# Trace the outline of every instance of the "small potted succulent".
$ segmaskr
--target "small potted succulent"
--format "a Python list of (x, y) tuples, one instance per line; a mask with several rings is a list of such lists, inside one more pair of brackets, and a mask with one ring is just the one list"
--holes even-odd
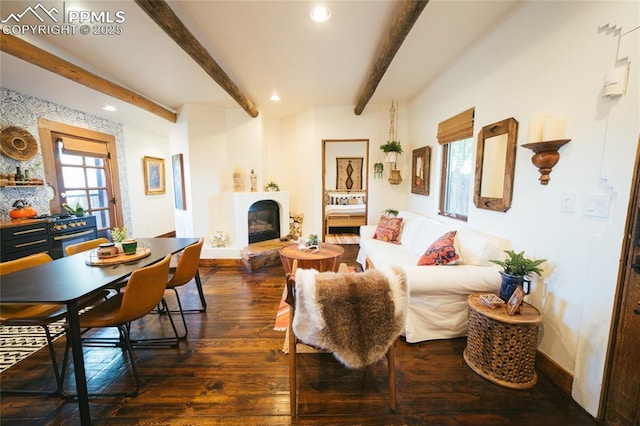
[(270, 182), (266, 184), (265, 189), (266, 192), (279, 192), (280, 190), (279, 185), (276, 183), (272, 181), (270, 181)]
[[(503, 267), (503, 271), (500, 272), (502, 276), (502, 283), (500, 291), (500, 298), (505, 301), (508, 301), (517, 286), (521, 286), (527, 295), (530, 290), (530, 280), (526, 278), (532, 273), (534, 273), (541, 277), (542, 269), (538, 266), (547, 261), (543, 259), (534, 260), (524, 257), (524, 251), (517, 253), (512, 250), (503, 250), (507, 255), (506, 260), (500, 260), (492, 259), (491, 262)], [(525, 290), (524, 286), (525, 282), (527, 286)]]
[(399, 211), (396, 209), (389, 208), (389, 209), (384, 210), (384, 213), (386, 217), (395, 217), (398, 215)]

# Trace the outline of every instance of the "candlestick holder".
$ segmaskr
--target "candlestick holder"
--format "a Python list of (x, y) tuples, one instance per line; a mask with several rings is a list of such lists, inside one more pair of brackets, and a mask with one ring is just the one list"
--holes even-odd
[(547, 185), (550, 179), (549, 175), (554, 167), (560, 159), (559, 149), (564, 145), (570, 141), (570, 139), (561, 139), (559, 140), (543, 141), (524, 144), (520, 146), (533, 150), (534, 154), (531, 160), (533, 164), (537, 167), (541, 175), (539, 180), (542, 185)]

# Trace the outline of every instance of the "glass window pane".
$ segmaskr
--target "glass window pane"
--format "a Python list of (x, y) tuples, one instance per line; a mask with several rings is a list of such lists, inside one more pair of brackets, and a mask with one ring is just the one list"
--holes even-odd
[(448, 154), (446, 168), (445, 197), (444, 204), (445, 212), (459, 216), (468, 216), (469, 196), (471, 188), (471, 178), (473, 169), (472, 164), (472, 138), (471, 138), (447, 144)]
[(61, 152), (60, 153), (60, 160), (62, 164), (69, 165), (82, 165), (83, 163), (83, 157), (74, 155), (65, 154)]
[(106, 208), (108, 207), (108, 195), (106, 190), (89, 190), (89, 194), (91, 205), (91, 209)]
[(99, 169), (87, 168), (86, 171), (87, 175), (88, 187), (106, 187), (106, 175), (104, 169)]
[(104, 167), (104, 162), (103, 158), (93, 157), (84, 157), (85, 159), (85, 163), (87, 166), (91, 166)]
[(76, 208), (76, 205), (79, 204), (87, 211), (89, 206), (85, 191), (79, 191), (67, 190), (66, 193), (66, 203), (73, 208)]
[(92, 213), (96, 218), (97, 226), (98, 230), (111, 228), (111, 223), (110, 225), (108, 211), (106, 210), (96, 210), (98, 211), (93, 211)]
[(63, 166), (62, 170), (64, 185), (65, 188), (79, 188), (86, 187), (86, 183), (84, 169), (79, 167), (73, 167)]

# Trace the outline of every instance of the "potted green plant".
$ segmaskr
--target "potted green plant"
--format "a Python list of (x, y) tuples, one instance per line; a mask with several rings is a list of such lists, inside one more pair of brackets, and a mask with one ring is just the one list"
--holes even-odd
[(120, 228), (116, 227), (115, 227), (111, 229), (111, 237), (113, 242), (116, 243), (120, 243), (126, 239), (127, 237), (127, 228), (125, 227)]
[[(538, 266), (546, 261), (546, 259), (533, 260), (525, 257), (524, 251), (517, 253), (512, 250), (503, 250), (508, 255), (505, 260), (492, 259), (491, 262), (503, 267), (503, 271), (500, 272), (502, 276), (502, 282), (500, 292), (500, 298), (507, 302), (518, 285), (522, 287), (527, 295), (530, 290), (530, 280), (526, 278), (533, 272), (540, 277), (543, 270)], [(526, 290), (524, 286), (525, 282), (527, 285)]]
[(272, 181), (271, 181), (265, 185), (265, 191), (270, 192), (279, 192), (280, 190), (279, 185), (276, 183)]
[(399, 211), (396, 209), (389, 208), (389, 209), (384, 210), (384, 214), (388, 217), (395, 217), (398, 215)]
[(386, 162), (391, 163), (395, 163), (397, 160), (397, 155), (403, 153), (403, 150), (399, 141), (387, 141), (386, 143), (380, 146), (380, 148), (385, 154)]

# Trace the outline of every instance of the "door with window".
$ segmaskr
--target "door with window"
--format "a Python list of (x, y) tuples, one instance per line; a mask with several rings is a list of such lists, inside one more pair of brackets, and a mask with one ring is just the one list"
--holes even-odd
[(115, 136), (40, 119), (39, 123), (47, 181), (54, 188), (55, 196), (50, 205), (52, 212), (64, 212), (62, 205), (66, 203), (73, 209), (80, 206), (88, 213), (96, 217), (98, 236), (108, 237), (107, 232), (110, 228), (123, 226), (119, 197), (117, 169), (115, 162)]
[(96, 217), (97, 227), (99, 232), (112, 228), (115, 221), (114, 199), (110, 174), (110, 160), (106, 142), (81, 139), (53, 132), (55, 158), (59, 192), (58, 196), (61, 204), (65, 203), (74, 208), (81, 206), (85, 211)]

